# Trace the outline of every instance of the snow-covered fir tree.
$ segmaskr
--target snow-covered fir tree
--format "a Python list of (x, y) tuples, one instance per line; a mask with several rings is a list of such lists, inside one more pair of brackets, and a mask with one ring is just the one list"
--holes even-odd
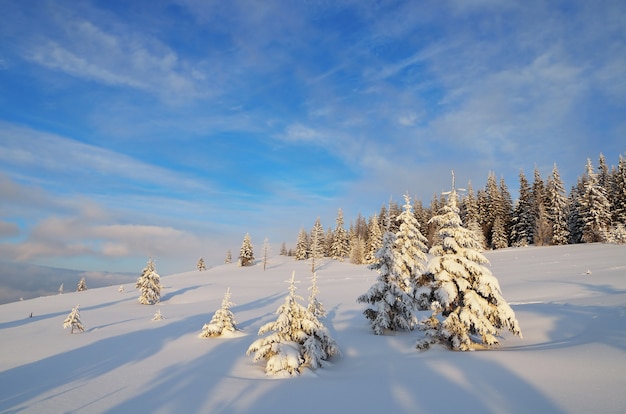
[(162, 315), (162, 314), (160, 310), (161, 309), (157, 309), (157, 310), (152, 319), (154, 321), (162, 320), (166, 318)]
[(477, 239), (480, 243), (483, 249), (486, 247), (486, 240), (482, 229), (479, 223), (480, 221), (478, 215), (478, 207), (476, 199), (474, 196), (473, 188), (471, 182), (468, 182), (465, 196), (462, 201), (463, 211), (462, 219), (468, 229), (474, 232)]
[(282, 256), (288, 256), (288, 250), (285, 242), (282, 242), (281, 247), (279, 254)]
[(237, 329), (235, 317), (231, 309), (234, 304), (230, 301), (231, 295), (230, 288), (228, 288), (225, 294), (220, 307), (214, 314), (210, 322), (204, 325), (201, 332), (200, 337), (204, 338), (220, 336), (226, 331), (229, 332), (235, 332)]
[(123, 284), (118, 287), (118, 292), (120, 293), (124, 293), (125, 291), (124, 285)]
[(140, 296), (138, 299), (139, 303), (149, 305), (153, 305), (160, 301), (162, 287), (160, 283), (160, 277), (156, 270), (156, 267), (153, 259), (149, 258), (146, 266), (143, 270), (141, 275), (136, 282), (136, 288), (140, 290)]
[(247, 266), (253, 266), (255, 258), (254, 257), (253, 248), (250, 237), (248, 233), (245, 234), (240, 250), (238, 262), (238, 266), (242, 267)]
[(479, 252), (480, 246), (472, 232), (463, 227), (458, 213), (456, 192), (454, 188), (449, 195), (447, 204), (431, 220), (437, 225), (441, 243), (432, 247), (430, 251), (432, 257), (423, 276), (422, 287), (416, 294), (422, 309), (428, 304), (432, 311), (431, 316), (418, 324), (418, 329), (423, 330), (426, 336), (415, 345), (419, 349), (426, 349), (433, 343), (440, 342), (455, 350), (470, 350), (476, 347), (479, 343), (485, 346), (497, 345), (500, 331), (504, 328), (521, 337), (521, 331), (513, 311), (502, 296), (498, 281), (486, 266), (488, 260)]
[(301, 228), (299, 232), (296, 244), (294, 259), (297, 260), (306, 260), (309, 256), (309, 245), (308, 236), (304, 228)]
[(540, 175), (539, 169), (535, 167), (533, 184), (531, 189), (532, 205), (533, 229), (533, 243), (538, 246), (549, 245), (552, 237), (552, 231), (546, 210), (547, 199), (545, 187), (544, 183)]
[(519, 196), (517, 204), (514, 209), (512, 223), (511, 240), (512, 246), (526, 246), (532, 243), (534, 239), (534, 228), (532, 194), (528, 181), (523, 171), (520, 171), (519, 178), (520, 185), (519, 188)]
[(294, 376), (300, 374), (303, 368), (317, 369), (326, 365), (329, 358), (340, 353), (339, 349), (335, 341), (331, 337), (327, 329), (315, 316), (298, 302), (303, 299), (295, 293), (296, 289), (295, 271), (290, 279), (289, 293), (285, 300), (284, 304), (280, 306), (276, 313), (278, 315), (276, 321), (265, 324), (259, 330), (258, 335), (270, 334), (258, 339), (251, 344), (247, 351), (247, 355), (254, 354), (254, 361), (266, 360), (265, 370), (267, 375), (275, 375)]
[(224, 261), (225, 264), (231, 264), (232, 262), (232, 253), (230, 249), (229, 249), (226, 254)]
[(599, 183), (597, 175), (594, 172), (592, 164), (590, 159), (587, 159), (586, 174), (583, 181), (583, 192), (579, 195), (580, 213), (582, 224), (582, 241), (589, 243), (606, 241), (611, 222), (610, 204), (607, 198), (605, 189)]
[(368, 266), (370, 270), (376, 270), (378, 274), (377, 280), (366, 293), (357, 298), (357, 302), (370, 305), (363, 313), (369, 321), (375, 335), (383, 335), (387, 330), (391, 331), (412, 330), (416, 321), (414, 314), (415, 304), (412, 296), (403, 289), (402, 272), (400, 266), (401, 258), (395, 247), (396, 237), (394, 233), (385, 232), (381, 247), (377, 252), (375, 256), (376, 261)]
[(416, 286), (419, 276), (424, 269), (424, 263), (426, 260), (427, 240), (420, 231), (420, 226), (413, 212), (413, 209), (409, 195), (405, 193), (404, 200), (403, 211), (397, 216), (396, 220), (399, 224), (394, 247), (398, 254), (399, 260), (398, 265), (400, 272), (400, 280), (401, 286), (407, 293), (411, 294)]
[(336, 223), (336, 227), (333, 233), (333, 236), (331, 250), (331, 255), (330, 255), (333, 259), (343, 261), (349, 252), (349, 241), (348, 234), (344, 227), (344, 222), (343, 213), (341, 209), (339, 209), (337, 214)]
[(626, 226), (626, 157), (621, 156), (620, 154), (618, 166), (613, 175), (612, 182), (612, 189), (611, 193), (613, 196), (612, 206), (613, 220), (614, 223), (620, 223)]
[(325, 234), (319, 218), (318, 216), (311, 231), (311, 242), (310, 249), (311, 265), (311, 269), (312, 273), (315, 272), (316, 266), (316, 261), (324, 257), (324, 246)]
[(79, 281), (77, 285), (77, 290), (75, 291), (79, 292), (86, 291), (87, 289), (87, 287), (86, 282), (84, 277), (82, 277)]
[(311, 286), (308, 288), (310, 293), (309, 295), (308, 302), (307, 310), (313, 314), (314, 316), (318, 318), (326, 316), (326, 311), (323, 305), (317, 298), (319, 291), (317, 284), (317, 272), (314, 272), (311, 279)]
[(546, 187), (547, 202), (546, 211), (552, 230), (552, 235), (551, 244), (556, 245), (563, 245), (568, 243), (569, 233), (567, 218), (567, 198), (563, 184), (556, 163), (553, 166), (552, 172), (548, 179)]
[(58, 292), (59, 294), (63, 294), (64, 292), (64, 285), (62, 282), (61, 285), (59, 287)]
[(204, 260), (201, 256), (197, 263), (196, 267), (198, 270), (199, 271), (205, 271), (206, 269), (205, 261)]
[(365, 262), (371, 264), (375, 263), (377, 261), (376, 257), (376, 253), (382, 245), (382, 238), (383, 234), (380, 226), (378, 217), (375, 213), (370, 219), (368, 223), (368, 237), (366, 245)]
[(80, 305), (76, 305), (71, 311), (64, 321), (63, 325), (64, 329), (71, 328), (70, 333), (74, 334), (74, 329), (80, 332), (84, 332), (84, 328), (82, 323), (80, 319), (79, 306)]
[(355, 235), (352, 239), (351, 244), (350, 259), (351, 263), (359, 265), (365, 263), (365, 242), (359, 237)]

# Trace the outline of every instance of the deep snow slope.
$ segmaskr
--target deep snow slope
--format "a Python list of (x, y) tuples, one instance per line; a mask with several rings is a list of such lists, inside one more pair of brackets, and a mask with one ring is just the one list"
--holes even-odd
[[(487, 253), (493, 274), (499, 279), (505, 299), (512, 305), (523, 331), (523, 340), (505, 333), (501, 347), (494, 350), (459, 353), (436, 347), (421, 354), (413, 348), (419, 333), (409, 332), (386, 336), (373, 336), (356, 298), (374, 282), (376, 274), (365, 267), (327, 260), (318, 268), (319, 297), (329, 314), (323, 320), (344, 354), (332, 360), (332, 366), (289, 379), (266, 378), (261, 364), (244, 355), (261, 325), (276, 318), (274, 313), (286, 297), (291, 272), (295, 270), (300, 295), (306, 300), (310, 283), (310, 262), (299, 262), (276, 256), (266, 272), (261, 265), (241, 269), (234, 265), (220, 265), (203, 272), (194, 271), (162, 277), (163, 295), (161, 304), (149, 306), (137, 304), (138, 293), (130, 283), (121, 294), (115, 286), (0, 305), (0, 413), (111, 412), (189, 413), (378, 412), (403, 413), (427, 412), (502, 413), (552, 412), (575, 413), (626, 413), (626, 246), (593, 244), (553, 247), (506, 249)], [(231, 287), (233, 307), (241, 332), (228, 338), (199, 339), (201, 328), (219, 307), (227, 287)], [(77, 303), (86, 332), (72, 335), (62, 327), (63, 320)], [(162, 321), (151, 321), (158, 308), (165, 317)]]

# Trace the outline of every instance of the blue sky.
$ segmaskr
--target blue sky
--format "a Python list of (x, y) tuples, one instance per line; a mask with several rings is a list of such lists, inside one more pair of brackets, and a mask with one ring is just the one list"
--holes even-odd
[(250, 234), (258, 256), (265, 236), (277, 253), (283, 240), (293, 246), (300, 227), (310, 229), (318, 215), (325, 227), (334, 226), (338, 208), (343, 209), (347, 224), (360, 212), (367, 217), (392, 197), (400, 202), (405, 191), (428, 204), (433, 195), (449, 188), (450, 170), (454, 169), (459, 183), (483, 187), (490, 171), (505, 179), (512, 193), (517, 191), (519, 170), (531, 178), (535, 165), (546, 178), (555, 162), (568, 189), (582, 173), (588, 156), (595, 162), (603, 152), (611, 166), (626, 149), (626, 4), (622, 1), (316, 1), (28, 1), (0, 1), (0, 260), (90, 270), (139, 271), (150, 254), (162, 273), (190, 269), (201, 255), (211, 263), (220, 263), (229, 248), (236, 255), (246, 232)]

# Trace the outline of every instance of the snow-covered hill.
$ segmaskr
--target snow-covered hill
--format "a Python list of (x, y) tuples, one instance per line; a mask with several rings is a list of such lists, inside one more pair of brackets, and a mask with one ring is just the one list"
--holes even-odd
[[(355, 298), (366, 291), (377, 276), (366, 267), (326, 260), (318, 269), (319, 298), (329, 315), (322, 319), (344, 354), (331, 360), (332, 366), (288, 379), (266, 378), (263, 365), (244, 355), (261, 325), (275, 319), (274, 313), (288, 293), (287, 281), (295, 269), (299, 295), (307, 297), (310, 280), (310, 264), (276, 256), (266, 272), (260, 264), (246, 269), (231, 265), (161, 277), (164, 288), (161, 304), (150, 306), (137, 304), (138, 293), (130, 283), (122, 294), (114, 286), (0, 305), (0, 413), (110, 412), (191, 413), (347, 413), (486, 412), (501, 413), (556, 412), (579, 413), (626, 413), (626, 246), (596, 244), (499, 250), (487, 253), (493, 274), (499, 279), (505, 299), (513, 306), (525, 339), (506, 335), (501, 347), (492, 351), (452, 352), (438, 346), (421, 353), (413, 349), (419, 332), (400, 333), (392, 336), (374, 336)], [(228, 286), (232, 292), (233, 310), (242, 332), (227, 338), (200, 339), (198, 335), (220, 305)], [(86, 332), (71, 334), (63, 328), (63, 320), (77, 303)], [(158, 308), (166, 319), (152, 321)]]

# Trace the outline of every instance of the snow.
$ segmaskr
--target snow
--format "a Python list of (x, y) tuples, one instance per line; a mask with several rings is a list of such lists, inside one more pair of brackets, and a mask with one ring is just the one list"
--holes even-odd
[[(121, 293), (118, 285), (0, 305), (0, 413), (82, 412), (223, 413), (337, 412), (390, 413), (440, 412), (523, 413), (532, 412), (603, 413), (626, 413), (626, 245), (584, 244), (565, 246), (512, 248), (486, 252), (493, 275), (499, 280), (503, 296), (514, 311), (524, 335), (522, 340), (505, 331), (500, 346), (492, 350), (454, 353), (438, 345), (420, 353), (414, 347), (422, 332), (397, 332), (393, 335), (374, 335), (363, 313), (367, 305), (356, 303), (356, 298), (376, 281), (377, 272), (350, 263), (318, 259), (317, 286), (328, 315), (320, 319), (338, 345), (343, 356), (330, 358), (328, 366), (287, 378), (267, 377), (263, 361), (255, 362), (246, 352), (262, 325), (275, 320), (277, 308), (284, 302), (289, 287), (286, 281), (294, 270), (304, 292), (311, 280), (310, 261), (297, 261), (281, 256), (274, 256), (266, 272), (260, 262), (250, 268), (231, 264), (160, 277), (163, 288), (161, 302), (154, 306), (140, 305), (134, 284), (127, 284)], [(228, 286), (237, 304), (231, 308), (239, 323), (237, 335), (203, 339), (197, 336), (218, 307)], [(62, 323), (77, 302), (85, 332), (69, 333)], [(167, 319), (151, 321), (158, 308)]]

